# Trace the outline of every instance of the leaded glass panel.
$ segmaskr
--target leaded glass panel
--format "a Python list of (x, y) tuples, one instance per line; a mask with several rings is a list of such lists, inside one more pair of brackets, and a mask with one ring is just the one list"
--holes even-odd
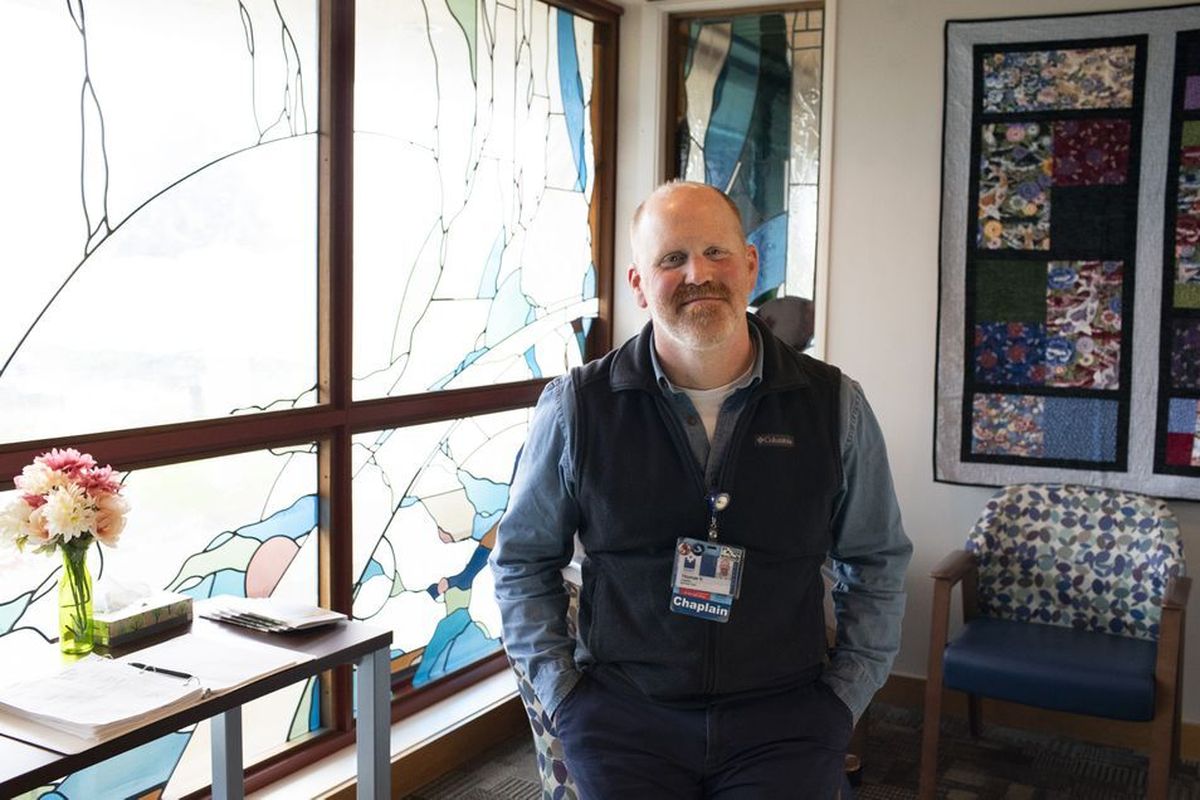
[[(284, 450), (260, 451), (127, 472), (123, 492), (133, 508), (117, 548), (94, 547), (89, 558), (98, 600), (119, 589), (143, 591), (172, 589), (199, 599), (217, 594), (276, 596), (314, 604), (317, 599), (317, 467), (314, 444)], [(205, 721), (68, 776), (56, 785), (34, 792), (32, 797), (76, 798), (141, 796), (165, 784), (167, 796), (177, 796), (210, 783), (209, 725)], [(9, 683), (58, 664), (57, 649), (46, 645), (57, 633), (55, 594), (61, 559), (0, 549), (0, 572), (5, 578), (0, 595), (0, 683)], [(248, 764), (320, 727), (319, 684), (305, 680), (247, 705), (243, 715), (243, 732)], [(0, 492), (0, 506), (7, 505), (16, 492)]]
[(554, 376), (581, 362), (585, 335), (598, 311), (590, 218), (595, 179), (592, 109), (593, 23), (535, 0), (427, 3), (363, 0), (357, 4), (355, 95), (355, 239), (354, 398), (364, 399)]
[(316, 372), (316, 135), (317, 49), (315, 0), (246, 0), (225, 4), (193, 0), (159, 3), (113, 0), (57, 3), (5, 0), (0, 10), (0, 102), (21, 112), (0, 128), (0, 151), (7, 154), (0, 220), (5, 255), (0, 264), (0, 442), (224, 416), (244, 411), (312, 403)]
[(506, 507), (514, 460), (525, 438), (530, 410), (518, 410), (363, 434), (354, 437), (353, 513), (355, 590), (354, 617), (393, 629), (392, 671), (409, 677), (418, 687), (499, 651), (500, 621), (487, 561), (495, 541), (497, 523)]
[(817, 9), (728, 16), (695, 18), (681, 22), (681, 80), (675, 91), (678, 98), (675, 176), (716, 186), (729, 194), (741, 210), (748, 237), (760, 252), (760, 273), (751, 297), (756, 304), (779, 294), (814, 299), (817, 234), (817, 195), (819, 179), (823, 12)]

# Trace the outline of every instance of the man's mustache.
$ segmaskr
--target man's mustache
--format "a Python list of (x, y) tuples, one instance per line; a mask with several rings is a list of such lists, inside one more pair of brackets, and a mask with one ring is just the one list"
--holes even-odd
[(681, 284), (674, 293), (673, 300), (677, 306), (696, 300), (705, 299), (716, 299), (729, 301), (731, 297), (730, 291), (724, 286), (718, 283), (710, 281), (702, 284)]

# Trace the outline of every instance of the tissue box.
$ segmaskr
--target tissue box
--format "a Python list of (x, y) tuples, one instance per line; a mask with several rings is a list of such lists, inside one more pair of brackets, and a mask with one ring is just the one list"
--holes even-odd
[(192, 621), (192, 597), (172, 592), (161, 592), (113, 611), (95, 612), (94, 618), (95, 643), (100, 646), (111, 647), (128, 643)]

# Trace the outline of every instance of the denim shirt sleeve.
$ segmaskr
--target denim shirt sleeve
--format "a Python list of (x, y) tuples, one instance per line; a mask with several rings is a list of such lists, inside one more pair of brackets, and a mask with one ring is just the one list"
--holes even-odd
[(832, 592), (837, 623), (837, 640), (832, 659), (822, 678), (848, 707), (857, 721), (886, 679), (899, 648), (905, 602), (904, 575), (913, 549), (903, 529), (882, 433), (858, 383), (843, 376), (841, 395), (841, 415), (843, 484), (834, 502), (833, 543), (830, 554), (834, 581)]
[(533, 414), (527, 438), (517, 463), (511, 487), (508, 507), (500, 523), (496, 545), (490, 559), (503, 626), (503, 641), (508, 654), (523, 669), (548, 716), (552, 717), (558, 705), (580, 679), (574, 658), (575, 641), (568, 633), (566, 618), (568, 603), (561, 571), (571, 560), (579, 517), (569, 443), (574, 406), (569, 376), (563, 376), (546, 385)]

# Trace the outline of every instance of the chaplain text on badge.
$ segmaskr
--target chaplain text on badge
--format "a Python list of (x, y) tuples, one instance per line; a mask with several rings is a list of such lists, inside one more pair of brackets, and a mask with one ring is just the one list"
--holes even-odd
[(705, 541), (689, 538), (681, 538), (677, 540), (670, 611), (708, 620), (726, 622), (729, 618), (733, 603), (740, 591), (741, 576), (745, 553), (744, 548), (715, 541)]

